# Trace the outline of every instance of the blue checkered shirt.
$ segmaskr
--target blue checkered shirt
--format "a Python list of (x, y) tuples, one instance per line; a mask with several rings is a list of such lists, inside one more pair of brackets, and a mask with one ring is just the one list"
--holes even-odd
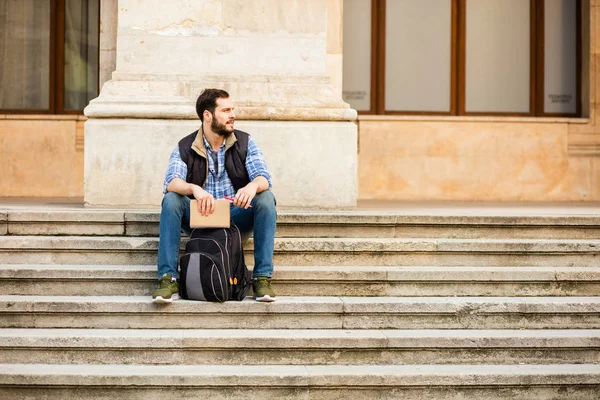
[[(204, 136), (203, 137), (204, 145), (206, 149), (209, 173), (204, 188), (208, 193), (212, 194), (215, 199), (222, 199), (224, 196), (235, 197), (236, 191), (231, 182), (225, 169), (225, 141), (217, 152), (217, 166), (213, 160), (214, 152)], [(273, 185), (261, 150), (251, 136), (249, 136), (247, 156), (245, 165), (250, 181), (254, 180), (257, 176), (263, 176), (268, 180), (270, 189)], [(167, 188), (172, 179), (176, 178), (180, 178), (185, 181), (187, 177), (187, 166), (181, 158), (178, 144), (171, 154), (163, 186), (163, 193), (167, 194)]]

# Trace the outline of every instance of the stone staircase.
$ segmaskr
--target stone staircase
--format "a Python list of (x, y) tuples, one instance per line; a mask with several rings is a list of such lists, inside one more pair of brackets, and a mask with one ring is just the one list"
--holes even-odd
[[(455, 212), (423, 215), (394, 212), (279, 212), (276, 244), (274, 285), (279, 297), (276, 303), (232, 302), (221, 304), (179, 301), (162, 307), (149, 302), (156, 277), (158, 212), (74, 209), (34, 210), (6, 209), (0, 213), (0, 399), (92, 398), (96, 399), (233, 398), (270, 398), (339, 399), (348, 397), (388, 399), (600, 399), (600, 215), (459, 215)], [(252, 241), (246, 244), (247, 261), (252, 265)]]

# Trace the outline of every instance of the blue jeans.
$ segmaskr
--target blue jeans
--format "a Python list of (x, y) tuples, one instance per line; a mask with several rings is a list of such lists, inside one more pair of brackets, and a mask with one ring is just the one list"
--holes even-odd
[[(242, 240), (247, 239), (253, 232), (254, 240), (254, 257), (255, 261), (253, 273), (253, 277), (272, 277), (273, 265), (274, 240), (276, 227), (276, 201), (272, 191), (263, 191), (255, 196), (251, 203), (252, 207), (247, 209), (231, 206), (231, 218), (242, 234)], [(160, 279), (164, 274), (171, 273), (173, 277), (178, 277), (178, 264), (181, 230), (185, 231), (188, 235), (191, 231), (189, 218), (190, 212), (190, 200), (187, 196), (183, 196), (173, 192), (169, 192), (163, 197), (160, 221), (160, 233), (158, 255), (158, 278)]]

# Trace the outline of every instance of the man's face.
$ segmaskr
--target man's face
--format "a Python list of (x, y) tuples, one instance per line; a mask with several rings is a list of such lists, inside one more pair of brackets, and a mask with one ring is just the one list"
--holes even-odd
[(230, 98), (220, 98), (216, 100), (216, 107), (214, 112), (212, 115), (211, 130), (221, 136), (226, 137), (230, 135), (234, 130), (234, 125), (235, 117), (233, 103)]

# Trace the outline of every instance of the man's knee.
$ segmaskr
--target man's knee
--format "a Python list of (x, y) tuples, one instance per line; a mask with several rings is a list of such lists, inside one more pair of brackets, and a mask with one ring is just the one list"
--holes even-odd
[(174, 192), (167, 192), (163, 198), (162, 203), (162, 212), (171, 212), (178, 213), (182, 212), (184, 206), (185, 198), (181, 195)]
[(252, 201), (252, 206), (256, 209), (263, 209), (275, 211), (276, 205), (276, 200), (274, 194), (270, 190), (266, 190), (256, 195), (253, 202)]

